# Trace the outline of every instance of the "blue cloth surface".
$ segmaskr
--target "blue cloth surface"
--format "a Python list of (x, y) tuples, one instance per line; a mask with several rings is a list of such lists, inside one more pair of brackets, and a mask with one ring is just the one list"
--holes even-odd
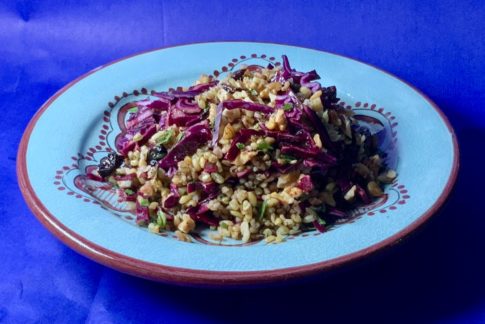
[[(330, 322), (428, 322), (485, 323), (485, 214), (480, 204), (484, 197), (485, 169), (485, 40), (485, 3), (481, 1), (293, 1), (289, 0), (271, 1), (84, 1), (2, 1), (0, 7), (0, 105), (3, 116), (0, 120), (0, 163), (3, 167), (0, 185), (0, 322), (13, 323), (54, 322), (122, 323), (126, 322), (199, 323), (250, 322), (312, 322), (323, 320)], [(63, 245), (36, 220), (25, 204), (18, 188), (15, 171), (16, 153), (23, 130), (37, 109), (62, 86), (78, 76), (106, 62), (143, 50), (185, 43), (216, 40), (239, 40), (276, 42), (322, 49), (350, 56), (378, 66), (412, 83), (431, 97), (449, 118), (457, 133), (461, 150), (461, 170), (454, 192), (441, 212), (417, 233), (392, 251), (326, 278), (319, 277), (289, 285), (259, 289), (221, 290), (185, 288), (153, 283), (116, 272), (84, 258)]]

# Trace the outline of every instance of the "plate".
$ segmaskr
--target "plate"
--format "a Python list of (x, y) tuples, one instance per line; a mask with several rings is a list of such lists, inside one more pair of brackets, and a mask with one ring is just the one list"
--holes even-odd
[[(45, 103), (31, 120), (23, 136), (18, 152), (17, 169), (19, 184), (26, 201), (36, 217), (56, 236), (71, 248), (100, 263), (123, 272), (153, 280), (190, 285), (228, 285), (259, 284), (299, 277), (326, 271), (362, 258), (401, 240), (430, 218), (445, 201), (456, 179), (458, 168), (458, 148), (456, 138), (450, 124), (437, 106), (418, 90), (382, 70), (346, 57), (316, 50), (277, 44), (239, 42), (218, 42), (187, 45), (153, 50), (119, 60), (100, 67), (69, 83)], [(116, 137), (123, 125), (127, 101), (149, 97), (152, 90), (163, 90), (191, 84), (202, 74), (210, 74), (219, 78), (244, 64), (279, 65), (283, 54), (287, 55), (295, 68), (301, 72), (316, 69), (321, 76), (323, 85), (336, 85), (341, 105), (354, 109), (363, 121), (384, 126), (387, 134), (381, 148), (388, 153), (388, 163), (397, 169), (398, 178), (385, 189), (385, 195), (370, 205), (356, 209), (345, 223), (337, 224), (325, 233), (307, 232), (289, 237), (283, 244), (267, 244), (263, 241), (246, 244), (236, 241), (212, 242), (204, 232), (193, 235), (193, 244), (177, 241), (169, 231), (157, 236), (134, 224), (133, 216), (110, 188), (87, 179), (85, 175), (108, 151), (113, 150)]]

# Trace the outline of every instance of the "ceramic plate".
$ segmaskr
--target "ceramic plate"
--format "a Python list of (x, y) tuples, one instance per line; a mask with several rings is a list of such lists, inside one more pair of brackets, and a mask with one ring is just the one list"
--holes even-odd
[[(454, 184), (458, 167), (458, 150), (455, 135), (444, 115), (427, 97), (406, 83), (387, 73), (366, 64), (334, 54), (305, 48), (264, 43), (222, 42), (195, 44), (154, 50), (119, 60), (96, 69), (68, 84), (45, 103), (32, 119), (25, 132), (19, 148), (17, 167), (20, 187), (28, 204), (38, 219), (56, 236), (73, 249), (98, 262), (123, 272), (150, 279), (181, 284), (203, 285), (254, 284), (288, 279), (324, 271), (354, 261), (399, 241), (427, 220), (443, 203)], [(124, 125), (124, 106), (128, 101), (147, 98), (153, 90), (163, 90), (191, 84), (202, 74), (211, 74), (219, 78), (243, 64), (280, 65), (281, 54), (286, 54), (295, 68), (300, 71), (316, 70), (322, 77), (322, 85), (336, 85), (342, 105), (352, 108), (364, 120), (386, 127), (386, 139), (380, 147), (388, 153), (388, 163), (397, 169), (398, 179), (386, 188), (384, 196), (370, 205), (356, 209), (345, 223), (338, 224), (325, 233), (309, 232), (289, 237), (285, 243), (268, 245), (263, 241), (246, 244), (229, 240), (220, 245), (210, 240), (205, 232), (194, 235), (192, 244), (177, 241), (171, 232), (155, 235), (135, 225), (134, 218), (112, 189), (85, 178), (86, 172), (97, 165), (100, 158), (113, 149), (116, 136)]]

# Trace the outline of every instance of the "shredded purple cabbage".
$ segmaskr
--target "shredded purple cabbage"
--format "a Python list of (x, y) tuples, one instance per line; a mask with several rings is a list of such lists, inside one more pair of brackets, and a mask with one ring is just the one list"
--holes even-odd
[(136, 200), (136, 207), (135, 211), (136, 217), (136, 223), (139, 224), (145, 223), (145, 224), (149, 222), (149, 210), (147, 206), (143, 206), (138, 202), (140, 201)]
[(205, 144), (209, 141), (211, 137), (211, 132), (207, 120), (201, 122), (190, 127), (185, 130), (183, 138), (176, 144), (171, 149), (163, 159), (159, 161), (159, 166), (164, 169), (167, 170), (172, 167), (176, 167), (177, 163), (188, 155), (192, 155), (197, 149)]
[(309, 192), (312, 190), (313, 190), (314, 186), (310, 176), (308, 175), (303, 175), (299, 181), (298, 180), (297, 187), (298, 187), (303, 190), (303, 191), (308, 193)]
[(170, 186), (170, 193), (165, 199), (163, 202), (163, 207), (166, 208), (171, 208), (175, 207), (178, 203), (180, 196), (180, 195), (175, 184), (172, 183)]
[(177, 110), (181, 111), (187, 114), (198, 114), (202, 111), (196, 102), (190, 100), (186, 98), (182, 98), (177, 101), (175, 106)]
[(239, 133), (238, 132), (232, 141), (229, 149), (226, 154), (225, 158), (230, 161), (233, 161), (238, 155), (240, 151), (240, 150), (237, 146), (238, 142), (243, 144), (249, 140), (251, 136), (255, 135), (254, 136), (260, 135), (263, 133), (260, 131), (249, 129), (242, 129)]

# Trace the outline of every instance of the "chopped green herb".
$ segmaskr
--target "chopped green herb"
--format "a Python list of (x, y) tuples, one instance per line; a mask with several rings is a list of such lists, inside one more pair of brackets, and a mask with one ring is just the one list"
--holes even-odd
[(133, 107), (127, 110), (129, 111), (127, 112), (134, 113), (138, 112), (138, 107)]
[(282, 108), (283, 108), (283, 110), (287, 111), (292, 109), (293, 108), (293, 104), (289, 103), (285, 103)]
[(227, 229), (228, 227), (227, 223), (221, 222), (220, 225), (222, 228)]
[(133, 195), (134, 193), (134, 191), (130, 189), (125, 189), (124, 192), (128, 195)]
[(239, 142), (239, 143), (236, 144), (237, 148), (241, 150), (245, 148), (245, 144)]
[(263, 151), (267, 151), (273, 149), (273, 147), (269, 144), (266, 142), (265, 141), (261, 142), (261, 143), (257, 145), (257, 149)]
[(184, 133), (182, 132), (180, 132), (177, 137), (176, 140), (176, 142), (182, 141), (180, 140), (184, 137)]
[(158, 210), (157, 213), (157, 225), (159, 225), (161, 227), (165, 227), (166, 225), (166, 221), (167, 221), (165, 213), (161, 210)]
[(262, 203), (259, 214), (259, 220), (260, 220), (264, 217), (268, 204), (266, 200)]
[(159, 144), (164, 144), (170, 141), (173, 136), (173, 129), (170, 128), (170, 129), (165, 130), (161, 136), (156, 139), (156, 143)]
[(317, 217), (317, 220), (320, 225), (325, 226), (326, 224), (326, 222), (322, 219), (319, 217)]
[(323, 205), (311, 207), (311, 210), (312, 208), (315, 212), (320, 213), (324, 213), (326, 211), (326, 207), (325, 204), (321, 204)]
[(253, 96), (257, 96), (258, 94), (258, 92), (256, 90), (252, 89), (251, 90), (251, 95)]
[(295, 160), (295, 158), (289, 155), (282, 154), (278, 157), (286, 162), (290, 162), (294, 160)]
[(142, 198), (141, 200), (140, 198), (140, 202), (139, 200), (141, 206), (146, 207), (150, 206), (148, 205), (150, 204), (148, 199)]

